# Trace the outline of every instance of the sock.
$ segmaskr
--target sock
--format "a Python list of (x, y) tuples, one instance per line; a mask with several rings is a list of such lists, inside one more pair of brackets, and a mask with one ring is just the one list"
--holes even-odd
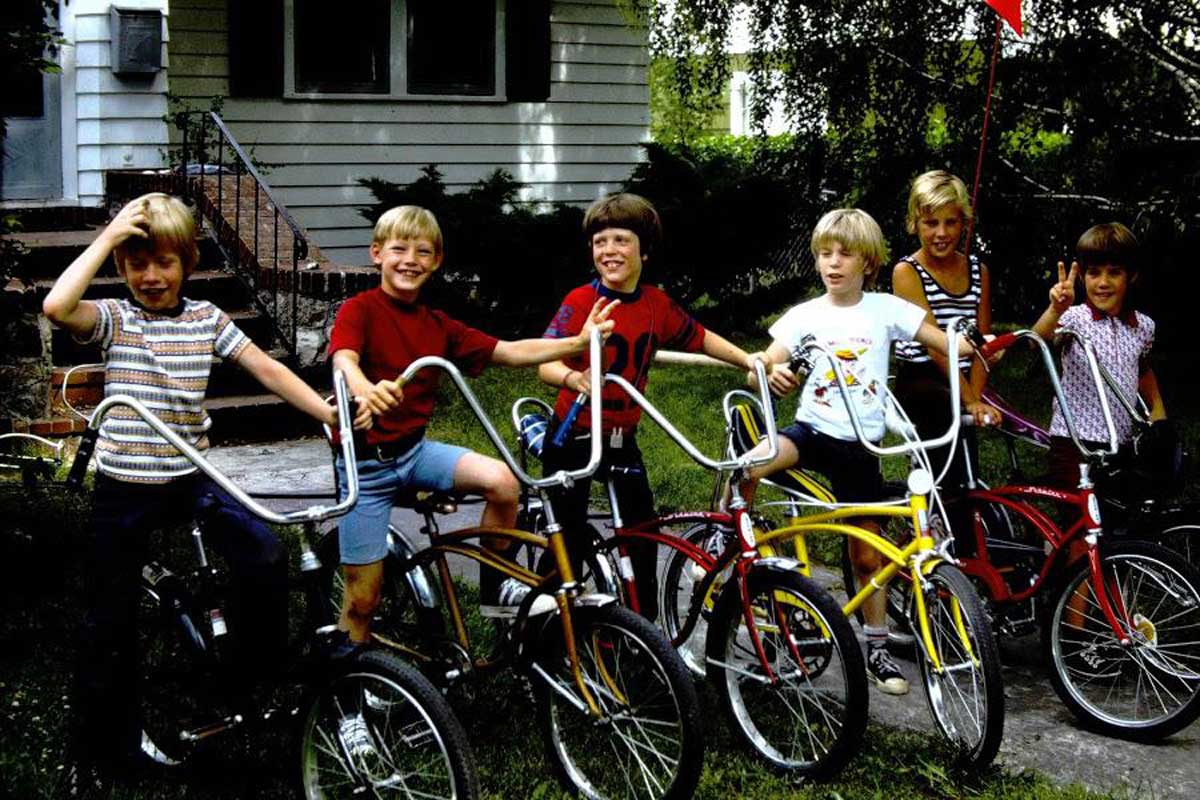
[(888, 630), (886, 626), (876, 627), (864, 624), (863, 628), (869, 649), (883, 648), (886, 647), (888, 639)]

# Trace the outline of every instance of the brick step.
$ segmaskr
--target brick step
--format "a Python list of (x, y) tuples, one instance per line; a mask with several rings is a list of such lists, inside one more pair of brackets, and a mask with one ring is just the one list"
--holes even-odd
[[(91, 227), (71, 230), (49, 231), (28, 231), (11, 234), (5, 237), (24, 245), (28, 250), (19, 260), (18, 272), (35, 281), (54, 280), (91, 244), (103, 229), (103, 224)], [(199, 267), (217, 268), (224, 264), (225, 260), (215, 240), (208, 236), (201, 236), (198, 240), (200, 254)], [(116, 268), (111, 259), (98, 271), (100, 276), (116, 276)]]
[[(305, 435), (319, 435), (321, 431), (317, 422), (273, 394), (247, 394), (210, 398), (204, 402), (212, 421), (209, 437), (211, 444), (223, 444), (235, 442), (271, 441)], [(63, 438), (80, 435), (87, 428), (87, 421), (64, 411), (53, 416), (31, 420), (0, 420), (0, 433), (15, 432), (31, 433), (49, 438)], [(79, 412), (89, 417), (95, 406), (79, 407)]]
[[(183, 288), (185, 296), (194, 299), (208, 300), (224, 310), (243, 308), (250, 304), (247, 291), (241, 283), (233, 274), (218, 270), (196, 270), (186, 281)], [(114, 274), (106, 274), (94, 278), (85, 293), (85, 299), (128, 298), (130, 294), (123, 278)], [(42, 278), (34, 282), (34, 301), (40, 304), (53, 286), (56, 278)]]
[[(64, 380), (70, 371), (70, 381), (66, 393), (68, 402), (77, 407), (83, 406), (94, 407), (104, 397), (104, 366), (98, 365), (73, 369), (69, 366), (59, 366), (54, 368), (51, 379), (52, 407), (56, 414), (66, 410), (62, 404), (62, 389)], [(251, 395), (262, 391), (261, 384), (249, 373), (233, 362), (214, 357), (206, 395), (210, 398), (234, 395)], [(325, 368), (313, 368), (301, 374), (313, 387), (329, 383)], [(287, 353), (279, 348), (267, 352), (277, 360), (286, 361)]]
[[(68, 332), (56, 328), (52, 334), (51, 351), (54, 363), (61, 366), (97, 362), (102, 360), (99, 347), (95, 345), (84, 345), (76, 342)], [(225, 311), (237, 326), (257, 344), (265, 350), (269, 350), (273, 347), (274, 336), (270, 320), (255, 310), (248, 309), (230, 310)]]

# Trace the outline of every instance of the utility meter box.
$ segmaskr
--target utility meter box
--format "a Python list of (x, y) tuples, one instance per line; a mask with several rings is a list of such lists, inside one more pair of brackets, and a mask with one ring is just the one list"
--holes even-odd
[(110, 11), (111, 59), (112, 71), (119, 76), (152, 76), (162, 68), (162, 10), (141, 8), (130, 9), (113, 6)]

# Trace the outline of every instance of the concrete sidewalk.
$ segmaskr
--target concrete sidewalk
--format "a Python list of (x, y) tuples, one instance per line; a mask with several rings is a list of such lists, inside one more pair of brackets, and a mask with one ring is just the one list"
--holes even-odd
[[(1048, 683), (1036, 635), (1001, 641), (1006, 697), (1006, 729), (999, 762), (1010, 769), (1033, 768), (1063, 783), (1077, 782), (1099, 792), (1125, 786), (1131, 796), (1167, 800), (1191, 800), (1200, 796), (1200, 722), (1158, 745), (1141, 745), (1096, 735), (1080, 729)], [(329, 449), (322, 439), (309, 439), (286, 442), (213, 448), (210, 460), (242, 487), (250, 491), (332, 491), (333, 481)], [(896, 698), (871, 689), (871, 716), (883, 724), (933, 732), (917, 667), (912, 661), (900, 661), (913, 688), (909, 695)], [(441, 521), (441, 528), (447, 531), (477, 523), (480, 507), (472, 505)], [(393, 510), (391, 522), (420, 543), (420, 519), (409, 511)], [(840, 590), (840, 576), (825, 570), (817, 579), (836, 593)], [(454, 566), (457, 572), (474, 581), (477, 575), (473, 562), (464, 560)]]

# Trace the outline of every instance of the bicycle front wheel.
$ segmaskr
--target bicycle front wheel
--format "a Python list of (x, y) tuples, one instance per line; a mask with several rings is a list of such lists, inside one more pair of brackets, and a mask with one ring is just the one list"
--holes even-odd
[(566, 650), (560, 620), (556, 617), (547, 622), (546, 638), (531, 673), (539, 722), (549, 759), (558, 778), (571, 793), (589, 798), (691, 798), (702, 770), (703, 744), (697, 695), (692, 680), (681, 660), (653, 624), (631, 611), (614, 603), (599, 607), (576, 607), (572, 613), (574, 644), (583, 681), (600, 714), (590, 709), (581, 693)]
[(301, 717), (300, 750), (301, 795), (308, 800), (357, 796), (473, 800), (480, 795), (475, 762), (463, 728), (438, 690), (422, 675), (395, 656), (381, 651), (367, 651), (357, 656), (310, 698)]
[(1052, 682), (1061, 699), (1083, 724), (1105, 734), (1140, 741), (1156, 741), (1181, 730), (1200, 715), (1200, 574), (1176, 553), (1149, 542), (1124, 542), (1102, 548), (1101, 571), (1110, 604), (1129, 644), (1122, 646), (1100, 605), (1086, 560), (1071, 572), (1056, 599), (1043, 635), (1050, 661)]
[(868, 715), (868, 693), (863, 656), (849, 622), (832, 597), (811, 581), (795, 572), (764, 571), (748, 576), (749, 607), (761, 654), (748, 626), (739, 586), (730, 583), (718, 600), (708, 637), (708, 673), (733, 723), (747, 745), (776, 768), (819, 779), (835, 775), (852, 758), (862, 741)]
[[(694, 626), (687, 640), (679, 640), (688, 619), (697, 591), (707, 576), (702, 566), (691, 558), (683, 550), (671, 549), (659, 585), (659, 622), (669, 640), (674, 644), (688, 668), (698, 679), (706, 676), (705, 645), (709, 623), (712, 617), (714, 605), (728, 574), (717, 576), (702, 600)], [(729, 526), (712, 523), (699, 523), (680, 534), (681, 538), (717, 556), (723, 553), (734, 533)]]
[(990, 764), (998, 751), (1003, 736), (1004, 700), (999, 654), (988, 616), (972, 584), (958, 568), (941, 562), (925, 578), (924, 594), (932, 650), (928, 650), (920, 633), (920, 620), (914, 619), (912, 629), (918, 633), (919, 663), (928, 703), (935, 724), (941, 734), (959, 751), (956, 762), (960, 766), (979, 768)]

